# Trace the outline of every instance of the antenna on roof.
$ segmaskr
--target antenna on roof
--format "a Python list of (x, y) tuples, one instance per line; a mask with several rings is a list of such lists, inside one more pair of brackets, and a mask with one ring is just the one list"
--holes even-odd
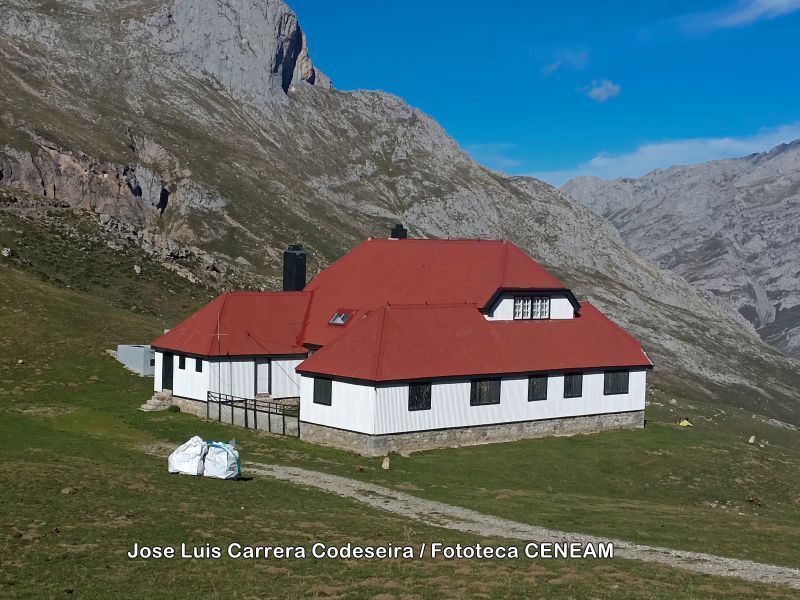
[[(216, 337), (218, 349), (217, 350), (218, 356), (221, 356), (221, 337), (228, 335), (221, 333), (220, 328), (220, 320), (221, 316), (222, 308), (224, 308), (224, 300), (223, 305), (218, 312), (217, 317), (216, 332), (210, 335)], [(221, 382), (221, 371), (222, 365), (218, 363), (218, 387), (217, 392), (222, 395)]]

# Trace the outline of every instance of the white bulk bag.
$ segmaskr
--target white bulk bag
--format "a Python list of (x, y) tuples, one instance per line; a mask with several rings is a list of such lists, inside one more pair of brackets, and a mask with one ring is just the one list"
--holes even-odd
[(202, 476), (223, 479), (236, 479), (240, 476), (239, 454), (233, 445), (229, 443), (208, 441), (208, 451), (205, 458), (205, 464)]
[(200, 436), (195, 436), (177, 448), (168, 458), (168, 471), (171, 473), (177, 473), (198, 476), (203, 474), (204, 466), (204, 459), (209, 448)]

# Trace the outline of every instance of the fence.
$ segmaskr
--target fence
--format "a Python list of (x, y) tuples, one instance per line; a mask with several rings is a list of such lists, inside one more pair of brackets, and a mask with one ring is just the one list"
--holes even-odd
[(208, 392), (207, 403), (207, 418), (247, 428), (256, 429), (273, 433), (299, 437), (299, 406), (294, 403), (258, 399), (250, 399), (214, 392)]

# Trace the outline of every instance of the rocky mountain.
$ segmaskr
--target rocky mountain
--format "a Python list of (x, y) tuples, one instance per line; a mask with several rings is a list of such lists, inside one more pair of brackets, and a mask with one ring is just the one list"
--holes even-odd
[(581, 177), (564, 184), (562, 190), (612, 222), (632, 249), (664, 268), (674, 271), (699, 288), (713, 294), (749, 321), (764, 340), (790, 356), (800, 359), (800, 144), (799, 140), (775, 148), (770, 151), (745, 157), (654, 171), (640, 178), (606, 181), (592, 177)]
[[(627, 248), (615, 229), (588, 209), (536, 179), (502, 175), (478, 165), (429, 117), (390, 94), (335, 90), (310, 59), (307, 43), (293, 12), (280, 0), (63, 0), (5, 0), (0, 20), (0, 186), (26, 191), (131, 228), (129, 239), (160, 235), (225, 268), (244, 270), (259, 278), (257, 285), (275, 283), (283, 245), (300, 241), (311, 250), (311, 269), (322, 267), (366, 236), (385, 235), (392, 222), (405, 222), (413, 236), (498, 237), (516, 242), (641, 339), (656, 362), (653, 385), (692, 397), (714, 398), (791, 422), (800, 422), (795, 391), (800, 383), (800, 371), (708, 296), (694, 290), (682, 277), (656, 267)], [(24, 249), (9, 248), (23, 265)]]

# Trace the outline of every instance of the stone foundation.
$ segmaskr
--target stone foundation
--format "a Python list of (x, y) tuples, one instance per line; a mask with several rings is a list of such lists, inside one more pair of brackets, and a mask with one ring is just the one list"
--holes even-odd
[(393, 434), (371, 435), (323, 426), (303, 421), (300, 425), (300, 438), (305, 441), (352, 451), (367, 456), (382, 456), (391, 452), (405, 453), (432, 449), (514, 441), (524, 439), (594, 433), (607, 430), (640, 428), (644, 427), (644, 411), (638, 411), (488, 425)]
[(177, 396), (172, 396), (172, 405), (179, 407), (182, 412), (194, 415), (205, 419), (207, 410), (206, 402), (186, 398)]

